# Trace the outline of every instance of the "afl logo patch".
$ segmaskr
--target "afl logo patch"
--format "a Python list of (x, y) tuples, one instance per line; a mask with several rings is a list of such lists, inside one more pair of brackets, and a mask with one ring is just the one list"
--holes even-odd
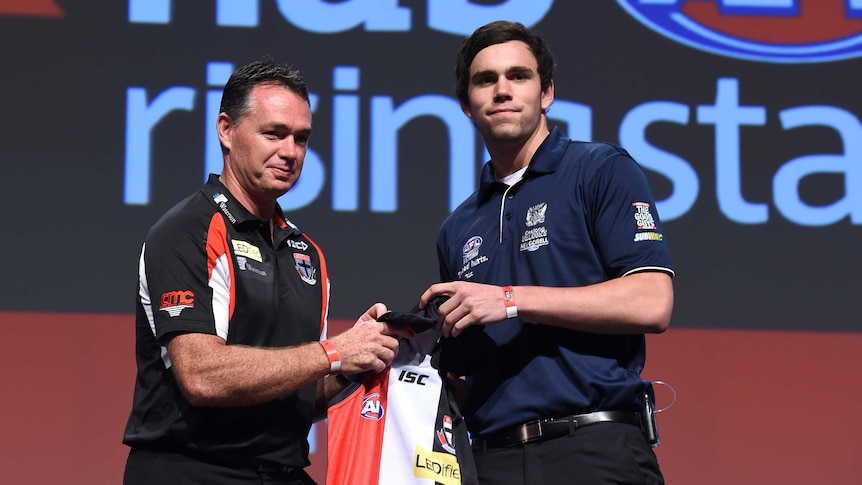
[(479, 236), (472, 236), (464, 245), (462, 251), (465, 256), (478, 249), (483, 243), (483, 239)]
[(618, 4), (641, 24), (674, 41), (704, 51), (733, 58), (776, 63), (810, 63), (834, 61), (862, 56), (862, 1), (854, 0), (617, 0)]
[(366, 396), (363, 400), (360, 415), (363, 418), (377, 421), (381, 420), (384, 414), (384, 409), (379, 394), (375, 393)]

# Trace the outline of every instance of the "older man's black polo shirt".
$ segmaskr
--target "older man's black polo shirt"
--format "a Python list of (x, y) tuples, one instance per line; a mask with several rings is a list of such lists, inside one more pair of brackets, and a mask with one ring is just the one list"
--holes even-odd
[(255, 406), (238, 408), (193, 407), (184, 399), (174, 377), (164, 343), (170, 334), (193, 332), (217, 335), (231, 345), (263, 347), (284, 347), (319, 340), (325, 332), (329, 287), (324, 256), (318, 247), (292, 223), (284, 219), (279, 208), (273, 216), (274, 234), (270, 235), (270, 221), (256, 218), (235, 200), (214, 174), (203, 188), (171, 209), (151, 228), (141, 252), (137, 301), (137, 373), (133, 409), (122, 441), (133, 447), (205, 455), (266, 460), (297, 468), (308, 465), (307, 435), (311, 426), (315, 392), (314, 384), (281, 398)]

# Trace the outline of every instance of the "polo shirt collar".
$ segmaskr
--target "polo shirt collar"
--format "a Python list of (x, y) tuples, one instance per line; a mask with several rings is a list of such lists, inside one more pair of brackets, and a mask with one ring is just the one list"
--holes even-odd
[[(210, 174), (207, 183), (202, 187), (201, 192), (208, 197), (235, 227), (248, 223), (258, 225), (264, 222), (269, 222), (263, 220), (252, 214), (241, 204), (237, 201), (234, 197), (220, 181), (218, 174)], [(298, 236), (303, 232), (290, 221), (283, 217), (283, 212), (277, 202), (274, 213), (277, 227), (284, 231), (288, 232), (287, 236)]]
[[(541, 174), (552, 173), (557, 169), (569, 141), (558, 127), (554, 126), (546, 138), (535, 152), (522, 179), (530, 178)], [(505, 185), (494, 178), (493, 164), (489, 161), (483, 167), (481, 175), (477, 201), (481, 204), (494, 192)]]

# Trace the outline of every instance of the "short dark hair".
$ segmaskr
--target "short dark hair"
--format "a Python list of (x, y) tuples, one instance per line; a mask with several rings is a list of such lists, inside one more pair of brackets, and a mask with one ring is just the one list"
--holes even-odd
[(464, 40), (457, 57), (455, 72), (456, 81), (455, 92), (458, 99), (464, 104), (468, 103), (468, 92), (470, 67), (476, 55), (483, 49), (490, 46), (510, 41), (522, 41), (527, 45), (537, 61), (542, 91), (547, 90), (553, 78), (554, 59), (549, 47), (542, 37), (519, 22), (503, 21), (494, 21), (476, 29), (471, 36)]
[(220, 111), (226, 114), (235, 122), (239, 122), (249, 111), (248, 99), (250, 93), (255, 86), (262, 85), (275, 85), (284, 87), (300, 96), (310, 105), (308, 87), (301, 73), (293, 67), (275, 63), (271, 58), (260, 61), (254, 61), (239, 68), (231, 75), (224, 88), (221, 101)]

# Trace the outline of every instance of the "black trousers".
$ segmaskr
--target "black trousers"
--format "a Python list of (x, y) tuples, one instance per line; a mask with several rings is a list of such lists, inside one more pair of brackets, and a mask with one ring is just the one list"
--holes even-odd
[(269, 473), (247, 468), (235, 468), (193, 459), (177, 453), (166, 453), (132, 449), (128, 457), (124, 474), (123, 485), (269, 485), (315, 485), (314, 481), (302, 470), (297, 470), (290, 473)]
[(600, 423), (577, 430), (573, 435), (507, 448), (474, 451), (480, 485), (663, 485), (664, 481), (655, 454), (647, 443), (638, 427), (621, 423)]

